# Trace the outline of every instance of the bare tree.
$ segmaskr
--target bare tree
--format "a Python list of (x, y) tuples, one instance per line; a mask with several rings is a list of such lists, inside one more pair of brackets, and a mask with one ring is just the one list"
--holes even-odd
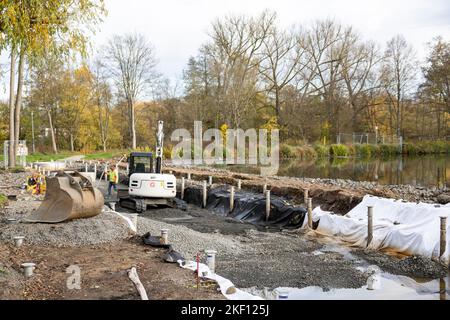
[(100, 138), (102, 145), (104, 151), (106, 151), (109, 138), (110, 117), (113, 105), (112, 102), (112, 95), (110, 86), (107, 80), (107, 74), (105, 66), (100, 59), (96, 59), (93, 64), (92, 69), (92, 86), (94, 90), (93, 95), (93, 102), (97, 109), (98, 121)]
[[(390, 109), (390, 115), (395, 117), (395, 126), (397, 135), (401, 135), (403, 131), (403, 117), (406, 101), (414, 85), (416, 66), (415, 68), (416, 62), (415, 55), (412, 48), (401, 35), (397, 35), (388, 42), (384, 60), (383, 75), (384, 86), (388, 99), (388, 105)], [(393, 124), (391, 119), (391, 131), (393, 128)]]
[(269, 12), (264, 12), (256, 18), (250, 18), (243, 16), (229, 16), (222, 20), (217, 20), (213, 25), (213, 31), (211, 35), (212, 41), (206, 48), (216, 86), (217, 105), (226, 107), (227, 112), (232, 114), (233, 125), (238, 126), (255, 97), (258, 72), (258, 67), (259, 61), (257, 54), (274, 23), (276, 18), (276, 14)]
[(116, 35), (110, 40), (106, 49), (106, 57), (113, 77), (117, 85), (127, 104), (129, 131), (131, 142), (131, 148), (136, 149), (136, 131), (135, 104), (138, 98), (145, 93), (149, 87), (158, 76), (155, 69), (157, 63), (155, 58), (153, 46), (140, 34), (128, 34), (122, 36)]
[(376, 44), (372, 42), (361, 42), (356, 34), (353, 39), (349, 44), (346, 54), (343, 56), (342, 67), (342, 76), (345, 83), (346, 91), (348, 98), (348, 102), (352, 111), (352, 126), (353, 132), (357, 132), (357, 118), (362, 112), (366, 108), (373, 104), (370, 98), (372, 90), (377, 90), (380, 86), (380, 80), (378, 67), (383, 58), (379, 53)]
[(305, 38), (301, 31), (296, 32), (292, 29), (289, 33), (274, 27), (268, 32), (268, 36), (264, 39), (260, 65), (260, 73), (267, 92), (274, 95), (274, 101), (276, 116), (279, 124), (281, 124), (281, 103), (280, 99), (281, 91), (289, 84), (300, 74), (307, 69), (310, 59), (305, 46)]

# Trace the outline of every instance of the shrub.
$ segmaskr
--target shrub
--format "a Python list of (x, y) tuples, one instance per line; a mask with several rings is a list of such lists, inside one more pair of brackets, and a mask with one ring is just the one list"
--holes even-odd
[(350, 155), (349, 150), (346, 145), (340, 144), (332, 144), (329, 151), (330, 155), (336, 157), (347, 157)]
[(316, 144), (314, 147), (314, 149), (316, 152), (318, 157), (328, 157), (329, 155), (330, 148), (326, 146), (320, 144)]
[(280, 152), (281, 158), (292, 158), (294, 156), (294, 152), (292, 147), (286, 144), (282, 144), (280, 147)]
[(379, 154), (382, 156), (390, 156), (395, 155), (399, 153), (399, 149), (397, 145), (389, 144), (381, 144), (378, 146)]
[(356, 153), (359, 157), (364, 158), (369, 158), (371, 157), (372, 149), (370, 145), (368, 144), (357, 144), (353, 145), (355, 146)]

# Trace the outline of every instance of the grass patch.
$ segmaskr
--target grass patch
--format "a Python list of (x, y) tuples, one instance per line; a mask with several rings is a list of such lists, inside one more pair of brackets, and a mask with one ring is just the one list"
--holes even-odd
[(27, 162), (44, 162), (60, 160), (74, 155), (77, 155), (79, 153), (65, 152), (61, 152), (57, 154), (51, 153), (34, 153), (27, 156), (26, 159)]
[(0, 194), (0, 207), (2, 207), (6, 205), (7, 205), (8, 201), (8, 199), (6, 195), (2, 194)]

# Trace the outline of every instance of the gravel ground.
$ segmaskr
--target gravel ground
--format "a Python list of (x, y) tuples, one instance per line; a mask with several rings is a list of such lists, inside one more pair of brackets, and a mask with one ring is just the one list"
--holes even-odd
[[(411, 276), (438, 277), (442, 275), (443, 268), (426, 259), (408, 258), (403, 260), (380, 253), (373, 254), (334, 245), (332, 239), (326, 241), (303, 231), (285, 232), (262, 231), (249, 224), (239, 223), (200, 208), (189, 205), (186, 211), (175, 208), (149, 210), (138, 217), (138, 234), (142, 235), (149, 231), (152, 235), (159, 235), (161, 227), (169, 229), (169, 243), (187, 259), (193, 259), (199, 250), (212, 249), (218, 250), (216, 272), (228, 278), (239, 287), (273, 288), (279, 286), (304, 287), (314, 285), (325, 289), (336, 288), (358, 288), (366, 283), (367, 276), (356, 268), (372, 263), (389, 272)], [(11, 201), (7, 208), (0, 209), (0, 240), (10, 242), (15, 235), (24, 235), (27, 243), (60, 246), (87, 246), (118, 241), (130, 237), (130, 231), (124, 220), (116, 214), (106, 210), (99, 216), (87, 219), (80, 219), (57, 224), (5, 224), (4, 218), (11, 217), (22, 218), (40, 205), (40, 200), (18, 189), (17, 201)], [(23, 174), (16, 174), (8, 177), (11, 186), (20, 185), (24, 178)], [(103, 191), (106, 185), (103, 181), (100, 186)]]
[[(78, 219), (61, 223), (53, 224), (19, 223), (9, 224), (4, 221), (0, 222), (0, 240), (7, 242), (12, 242), (13, 237), (18, 235), (25, 236), (25, 241), (30, 244), (35, 244), (61, 246), (77, 246), (92, 245), (115, 242), (126, 238), (130, 236), (129, 228), (122, 218), (113, 213), (106, 211), (97, 216), (87, 219)], [(4, 214), (3, 218), (12, 217), (17, 217), (17, 214)]]

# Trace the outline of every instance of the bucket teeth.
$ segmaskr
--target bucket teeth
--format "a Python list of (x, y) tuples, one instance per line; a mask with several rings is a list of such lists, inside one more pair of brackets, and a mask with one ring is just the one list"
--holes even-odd
[(47, 188), (44, 200), (39, 208), (28, 216), (24, 221), (29, 222), (56, 223), (68, 220), (92, 217), (100, 214), (104, 203), (104, 199), (102, 193), (92, 185), (91, 181), (78, 172), (70, 174), (61, 171), (54, 177), (47, 177), (46, 182)]

